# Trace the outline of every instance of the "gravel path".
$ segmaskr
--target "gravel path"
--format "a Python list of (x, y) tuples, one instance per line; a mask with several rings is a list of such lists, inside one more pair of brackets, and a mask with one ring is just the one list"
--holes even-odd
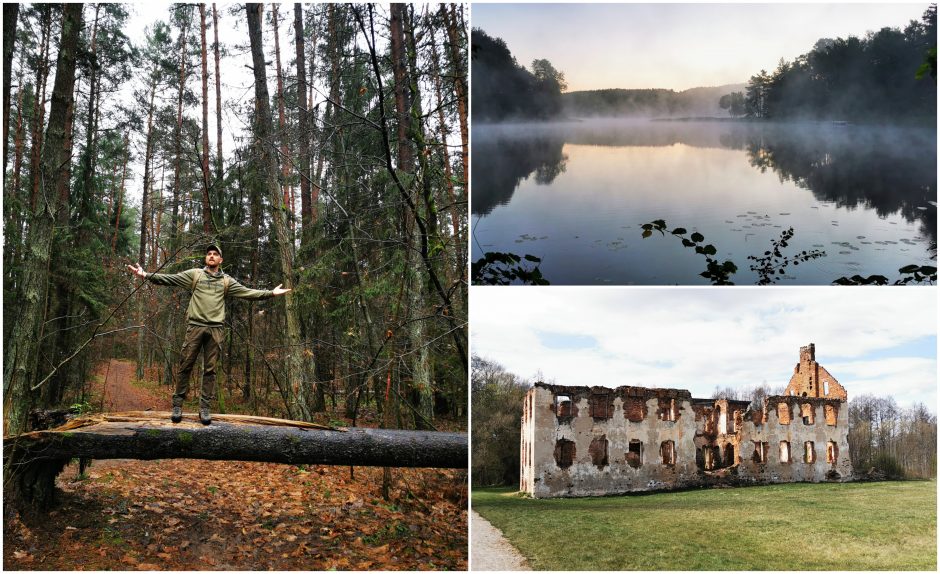
[(471, 571), (527, 571), (531, 570), (525, 559), (494, 526), (474, 511), (471, 511)]

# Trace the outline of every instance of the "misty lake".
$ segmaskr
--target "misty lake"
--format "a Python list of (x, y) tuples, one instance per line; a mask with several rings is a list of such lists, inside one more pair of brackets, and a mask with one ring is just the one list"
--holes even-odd
[(881, 274), (893, 281), (901, 276), (897, 269), (910, 264), (935, 265), (937, 236), (937, 149), (935, 129), (818, 124), (792, 125), (718, 121), (712, 122), (594, 120), (550, 124), (474, 125), (472, 137), (472, 247), (474, 261), (489, 250), (541, 257), (541, 273), (553, 284), (709, 284), (700, 274), (705, 268), (705, 260), (668, 233), (643, 239), (641, 225), (662, 218), (670, 229), (681, 227), (701, 233), (718, 250), (717, 259), (736, 262), (735, 285), (754, 285), (758, 278), (746, 257), (763, 254), (785, 229), (792, 227), (795, 233), (784, 255), (817, 248), (826, 256), (786, 268), (777, 284), (828, 284), (842, 276)]

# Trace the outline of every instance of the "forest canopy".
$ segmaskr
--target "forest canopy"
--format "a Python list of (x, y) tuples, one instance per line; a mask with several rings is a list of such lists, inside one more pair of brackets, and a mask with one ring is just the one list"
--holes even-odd
[(558, 117), (562, 109), (561, 93), (567, 88), (563, 73), (555, 68), (547, 59), (537, 59), (532, 62), (532, 72), (518, 64), (504, 41), (490, 36), (480, 29), (473, 29), (471, 33), (471, 56), (473, 64), (472, 81), (473, 120), (484, 122), (494, 122), (510, 120), (544, 120)]
[[(935, 3), (925, 11), (920, 21), (913, 20), (903, 29), (886, 27), (861, 37), (819, 39), (811, 50), (792, 61), (781, 60), (773, 73), (762, 70), (749, 79), (744, 95), (747, 117), (777, 119), (887, 120), (920, 119), (931, 125), (935, 124), (937, 95), (936, 76), (936, 48), (937, 44), (936, 9)], [(736, 116), (735, 110), (729, 108), (729, 113)]]

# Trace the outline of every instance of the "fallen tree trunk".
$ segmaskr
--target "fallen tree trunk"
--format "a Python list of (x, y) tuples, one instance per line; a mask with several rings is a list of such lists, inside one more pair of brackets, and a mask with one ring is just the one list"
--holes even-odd
[(176, 458), (329, 465), (455, 468), (467, 468), (468, 443), (466, 433), (427, 432), (361, 428), (334, 428), (302, 422), (236, 415), (215, 415), (211, 425), (203, 426), (192, 414), (176, 425), (170, 422), (168, 412), (129, 412), (99, 415), (74, 419), (56, 429), (35, 431), (4, 439), (4, 458), (16, 502), (43, 507), (51, 505), (55, 476), (72, 458), (146, 460)]

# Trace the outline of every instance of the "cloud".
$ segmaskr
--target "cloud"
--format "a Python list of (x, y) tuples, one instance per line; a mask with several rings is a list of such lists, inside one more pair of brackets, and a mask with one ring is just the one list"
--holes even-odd
[[(936, 296), (932, 289), (905, 289), (903, 298), (897, 289), (783, 288), (626, 288), (557, 286), (545, 288), (474, 288), (471, 299), (471, 335), (473, 352), (496, 361), (520, 376), (531, 377), (540, 372), (557, 383), (613, 386), (631, 385), (690, 389), (694, 396), (708, 396), (716, 386), (786, 385), (798, 358), (798, 347), (815, 342), (818, 359), (853, 394), (891, 394), (900, 403), (922, 401), (933, 407), (936, 403), (936, 356), (873, 360), (871, 354), (890, 350), (936, 333)], [(581, 343), (566, 349), (556, 344), (566, 336)], [(552, 347), (546, 347), (540, 333), (554, 333)], [(597, 343), (586, 347), (583, 342), (592, 338)]]

